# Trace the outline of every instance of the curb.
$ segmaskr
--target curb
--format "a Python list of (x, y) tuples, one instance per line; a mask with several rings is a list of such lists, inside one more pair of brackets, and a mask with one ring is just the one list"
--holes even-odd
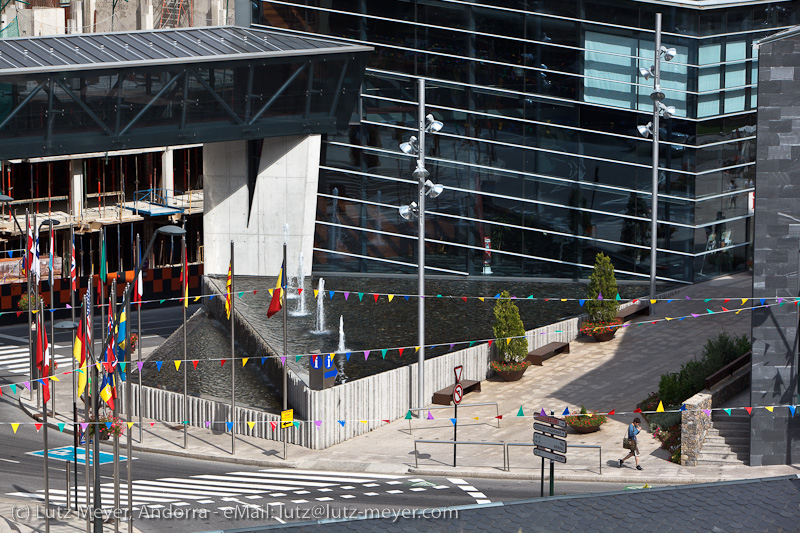
[[(612, 476), (568, 474), (556, 474), (553, 479), (559, 481), (583, 482), (630, 483), (643, 484), (641, 483), (676, 485), (707, 483), (714, 483), (726, 480), (719, 478), (709, 478), (695, 477), (691, 478), (675, 477), (647, 477), (643, 474), (637, 477), (629, 476)], [(514, 472), (469, 470), (445, 470), (430, 468), (409, 468), (409, 473), (416, 475), (441, 476), (453, 476), (473, 478), (518, 480), (541, 480), (541, 476), (537, 473)], [(549, 480), (549, 475), (544, 477)]]

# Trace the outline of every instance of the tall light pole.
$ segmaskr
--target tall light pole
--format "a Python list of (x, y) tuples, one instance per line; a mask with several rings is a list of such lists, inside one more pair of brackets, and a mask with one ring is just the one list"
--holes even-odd
[(401, 151), (407, 154), (417, 154), (417, 164), (412, 176), (417, 180), (418, 188), (418, 201), (399, 207), (400, 216), (407, 220), (418, 217), (417, 229), (418, 233), (418, 390), (418, 408), (422, 409), (426, 405), (424, 389), (425, 335), (425, 304), (424, 300), (425, 288), (424, 276), (425, 260), (425, 196), (434, 198), (441, 194), (443, 187), (428, 180), (429, 173), (425, 167), (425, 134), (431, 132), (439, 132), (443, 126), (441, 122), (435, 120), (433, 116), (425, 114), (425, 80), (421, 78), (418, 82), (418, 138), (412, 136), (409, 141), (400, 145)]
[(657, 236), (658, 192), (659, 166), (659, 127), (660, 117), (670, 118), (675, 112), (675, 107), (662, 104), (665, 97), (660, 85), (661, 77), (660, 64), (662, 55), (666, 61), (671, 61), (677, 53), (676, 48), (667, 48), (661, 44), (661, 34), (662, 14), (656, 12), (655, 29), (654, 64), (649, 69), (639, 68), (639, 74), (647, 80), (653, 77), (653, 91), (650, 96), (653, 102), (653, 114), (652, 121), (645, 126), (638, 126), (638, 132), (645, 137), (652, 135), (652, 168), (651, 217), (650, 284), (650, 299), (655, 301), (656, 297)]

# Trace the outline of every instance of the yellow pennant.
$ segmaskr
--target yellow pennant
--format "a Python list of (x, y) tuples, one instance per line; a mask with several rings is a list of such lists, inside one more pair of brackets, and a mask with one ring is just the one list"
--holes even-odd
[(246, 422), (251, 430), (254, 428), (255, 422), (251, 421)]
[(196, 296), (193, 301), (196, 302), (202, 297), (200, 296)]
[(330, 353), (329, 356), (329, 364), (332, 363), (333, 359), (334, 359), (335, 353)]
[(13, 423), (11, 424), (13, 432), (16, 433), (20, 424), (18, 423)]
[(49, 378), (53, 381), (59, 382), (60, 381), (58, 377), (56, 376), (52, 376)]
[(478, 297), (478, 299), (482, 302), (484, 302), (484, 300), (485, 302), (484, 297)]
[(101, 363), (99, 362), (98, 361), (95, 365), (99, 373), (101, 370)]
[(478, 419), (479, 421), (479, 417), (473, 417), (473, 419), (477, 421)]
[(736, 311), (735, 314), (739, 314), (740, 313), (742, 309), (740, 309)]
[(365, 420), (361, 420), (360, 422), (366, 425), (368, 422)]
[(128, 429), (131, 429), (135, 423), (133, 422), (127, 422)]
[(674, 319), (673, 318), (667, 317), (665, 317), (666, 321), (670, 321)]
[(247, 357), (242, 359), (242, 366), (244, 367), (247, 363), (249, 360), (249, 358)]
[(506, 339), (507, 345), (510, 344), (511, 338), (508, 338)]
[(268, 292), (271, 297), (272, 297), (273, 293), (273, 289), (268, 289)]
[(765, 410), (766, 408), (769, 412), (773, 412), (774, 407), (772, 406), (765, 406)]
[(665, 411), (663, 405), (663, 404), (660, 400), (658, 407), (657, 406), (656, 412), (663, 412)]
[[(314, 289), (314, 297), (315, 299), (318, 298), (319, 291), (318, 289)], [(271, 295), (271, 290), (270, 293)]]
[(419, 352), (420, 348), (418, 345), (416, 348), (415, 346), (415, 353), (418, 352)]
[(36, 310), (32, 310), (33, 315), (34, 314), (38, 313), (38, 309)]
[(656, 304), (657, 303), (657, 299), (650, 299), (650, 303), (652, 304)]
[(566, 298), (562, 298), (561, 301), (564, 302), (568, 300)]
[(176, 370), (176, 371), (179, 370), (181, 364), (181, 360), (175, 360), (174, 362)]
[(743, 298), (741, 300), (743, 306), (748, 300), (748, 298)]
[(388, 297), (388, 301), (391, 302), (393, 300), (394, 296), (393, 294), (389, 294)]

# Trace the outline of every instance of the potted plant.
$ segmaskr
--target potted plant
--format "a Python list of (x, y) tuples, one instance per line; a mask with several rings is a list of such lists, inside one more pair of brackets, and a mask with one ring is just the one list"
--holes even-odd
[(22, 295), (18, 301), (17, 306), (20, 311), (28, 311), (30, 301), (28, 293), (27, 292), (23, 294)]
[(586, 304), (588, 319), (582, 323), (580, 330), (584, 334), (592, 336), (598, 341), (607, 341), (613, 338), (618, 328), (622, 323), (622, 319), (616, 318), (619, 311), (619, 304), (615, 298), (618, 293), (617, 284), (614, 272), (614, 268), (609, 257), (601, 252), (597, 254), (593, 271), (590, 276)]
[(581, 410), (579, 415), (569, 415), (565, 417), (565, 422), (578, 433), (590, 433), (598, 431), (607, 420), (606, 415), (599, 415), (594, 412), (590, 414), (582, 404)]
[(495, 319), (493, 329), (500, 361), (493, 361), (490, 366), (506, 381), (516, 381), (520, 379), (530, 363), (526, 360), (528, 349), (528, 345), (523, 324), (519, 312), (518, 308), (507, 291), (503, 291), (496, 302), (494, 308)]
[(125, 422), (121, 419), (110, 416), (101, 415), (98, 419), (96, 425), (95, 423), (89, 424), (88, 430), (89, 436), (94, 435), (97, 426), (99, 429), (99, 436), (100, 440), (108, 440), (112, 436), (123, 436), (124, 430)]

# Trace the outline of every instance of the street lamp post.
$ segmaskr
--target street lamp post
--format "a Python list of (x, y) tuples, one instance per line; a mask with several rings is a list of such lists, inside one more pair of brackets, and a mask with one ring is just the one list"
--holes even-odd
[[(73, 386), (73, 445), (75, 452), (77, 458), (77, 449), (79, 445), (78, 430), (77, 404), (75, 390), (76, 385), (74, 376), (75, 372), (75, 360), (73, 356), (72, 360)], [(79, 323), (75, 322), (73, 317), (73, 320), (63, 321), (54, 324), (54, 329), (61, 331), (73, 331), (79, 328)], [(75, 510), (78, 510), (78, 467), (77, 460), (73, 461), (74, 471), (74, 477), (75, 497), (74, 495)], [(69, 507), (70, 494), (66, 494), (67, 507)], [(53, 337), (53, 345), (55, 345), (55, 338)]]
[(652, 136), (651, 217), (650, 282), (650, 300), (656, 300), (657, 234), (658, 194), (659, 162), (659, 127), (660, 117), (670, 118), (675, 112), (675, 107), (662, 104), (665, 97), (660, 85), (661, 79), (661, 56), (667, 61), (671, 61), (677, 53), (676, 48), (668, 48), (661, 45), (661, 35), (662, 13), (656, 13), (655, 24), (654, 64), (649, 69), (639, 68), (639, 74), (647, 80), (653, 77), (653, 91), (650, 96), (653, 102), (653, 114), (652, 121), (645, 126), (638, 126), (638, 132), (644, 137)]
[(425, 304), (424, 300), (425, 288), (424, 272), (425, 266), (425, 196), (434, 198), (441, 194), (443, 187), (428, 180), (429, 173), (425, 167), (425, 133), (437, 132), (441, 130), (443, 126), (441, 122), (435, 120), (433, 116), (425, 114), (425, 80), (421, 78), (418, 81), (418, 94), (419, 101), (418, 110), (418, 138), (412, 136), (409, 141), (401, 144), (400, 148), (405, 154), (417, 154), (417, 163), (412, 175), (417, 181), (418, 187), (418, 196), (417, 201), (399, 208), (400, 216), (407, 220), (418, 217), (417, 229), (418, 233), (418, 390), (418, 408), (422, 409), (426, 405), (424, 392), (425, 334)]

